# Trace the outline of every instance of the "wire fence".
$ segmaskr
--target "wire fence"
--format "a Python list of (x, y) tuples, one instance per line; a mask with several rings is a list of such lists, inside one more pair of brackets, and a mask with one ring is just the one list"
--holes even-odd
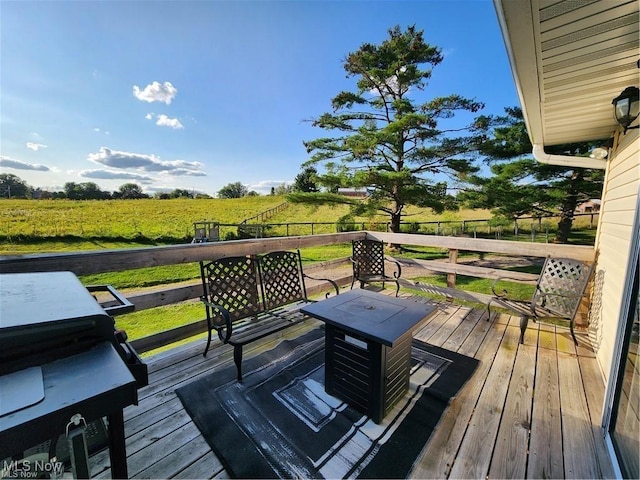
[[(400, 223), (400, 232), (446, 236), (464, 236), (472, 238), (484, 238), (528, 240), (534, 242), (550, 242), (556, 233), (559, 217), (522, 217), (512, 221), (499, 221), (495, 219), (420, 221)], [(261, 238), (265, 237), (311, 235), (366, 230), (384, 232), (391, 232), (390, 222), (343, 222), (305, 222), (259, 223), (224, 224), (213, 222), (207, 222), (217, 225), (219, 240), (241, 238)], [(598, 221), (598, 213), (574, 214), (573, 229), (595, 229)]]

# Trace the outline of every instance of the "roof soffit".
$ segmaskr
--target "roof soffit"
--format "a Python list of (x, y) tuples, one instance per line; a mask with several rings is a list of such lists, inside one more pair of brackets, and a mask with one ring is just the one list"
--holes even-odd
[(533, 144), (554, 145), (610, 138), (617, 126), (613, 117), (611, 100), (628, 86), (640, 84), (637, 62), (640, 57), (638, 1), (634, 0), (613, 1), (602, 0), (493, 0), (503, 34), (526, 123)]

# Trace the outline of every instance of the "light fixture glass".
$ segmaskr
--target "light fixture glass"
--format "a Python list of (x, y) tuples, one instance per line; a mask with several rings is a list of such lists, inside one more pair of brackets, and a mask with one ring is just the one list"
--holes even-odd
[(612, 103), (614, 106), (614, 113), (616, 121), (623, 127), (625, 134), (629, 126), (638, 116), (640, 112), (640, 90), (636, 87), (627, 87), (619, 96), (613, 99)]
[(589, 157), (594, 159), (601, 160), (606, 159), (608, 155), (608, 149), (602, 147), (598, 147), (593, 149), (590, 153)]

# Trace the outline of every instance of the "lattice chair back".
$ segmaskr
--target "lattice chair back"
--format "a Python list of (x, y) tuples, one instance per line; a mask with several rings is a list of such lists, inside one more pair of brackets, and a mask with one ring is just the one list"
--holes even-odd
[(261, 256), (259, 260), (259, 270), (262, 281), (264, 296), (264, 303), (267, 310), (269, 310), (291, 303), (298, 301), (307, 301), (307, 296), (303, 276), (301, 259), (299, 251), (276, 251)]
[(589, 280), (593, 267), (581, 261), (564, 258), (554, 258), (548, 257), (544, 264), (532, 302), (536, 306), (542, 307), (562, 317), (573, 318), (578, 309)]
[(384, 246), (383, 242), (374, 240), (368, 240), (356, 240), (352, 242), (352, 257), (354, 261), (354, 277), (357, 278), (369, 276), (385, 276), (384, 253)]
[[(252, 257), (245, 256), (223, 258), (208, 262), (200, 262), (205, 300), (212, 304), (218, 305), (227, 310), (231, 321), (243, 318), (254, 316), (263, 311), (256, 260)], [(206, 306), (207, 316), (212, 327), (221, 327), (225, 325), (225, 320), (219, 311)]]

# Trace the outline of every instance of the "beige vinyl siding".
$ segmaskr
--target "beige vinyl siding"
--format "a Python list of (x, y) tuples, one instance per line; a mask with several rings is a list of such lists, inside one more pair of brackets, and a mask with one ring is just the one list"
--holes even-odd
[(596, 268), (596, 281), (593, 293), (590, 321), (590, 332), (597, 350), (597, 357), (606, 381), (610, 373), (618, 324), (621, 314), (621, 305), (625, 288), (625, 280), (628, 267), (635, 209), (640, 188), (640, 151), (638, 137), (638, 130), (629, 130), (625, 136), (621, 136), (617, 151), (612, 156), (606, 173), (596, 246), (598, 254)]

